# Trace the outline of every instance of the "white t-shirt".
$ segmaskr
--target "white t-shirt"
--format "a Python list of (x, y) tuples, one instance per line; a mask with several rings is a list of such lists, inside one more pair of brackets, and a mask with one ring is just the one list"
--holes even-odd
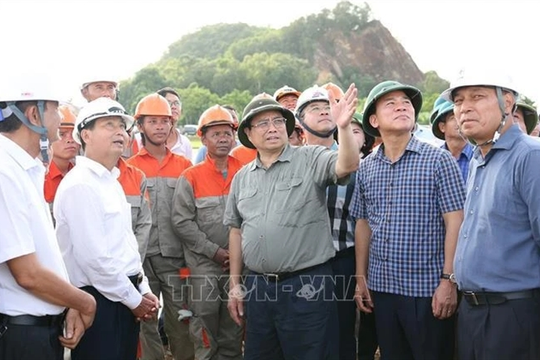
[(37, 297), (17, 284), (8, 267), (7, 261), (24, 255), (35, 253), (41, 265), (67, 281), (68, 277), (55, 235), (49, 207), (44, 199), (44, 181), (45, 169), (40, 160), (34, 159), (24, 150), (14, 142), (0, 134), (0, 313), (12, 316), (23, 315), (30, 315), (39, 316), (60, 314), (65, 308), (51, 304)]
[(54, 212), (56, 220), (56, 235), (72, 284), (78, 287), (93, 286), (108, 299), (115, 302), (121, 302), (132, 310), (139, 305), (143, 294), (151, 292), (146, 278), (139, 286), (140, 292), (133, 286), (128, 277), (142, 272), (142, 265), (135, 236), (132, 230), (131, 217), (131, 208), (117, 179), (120, 173), (116, 167), (111, 171), (89, 158), (78, 156), (76, 160), (76, 166), (64, 177), (57, 191), (54, 203)]

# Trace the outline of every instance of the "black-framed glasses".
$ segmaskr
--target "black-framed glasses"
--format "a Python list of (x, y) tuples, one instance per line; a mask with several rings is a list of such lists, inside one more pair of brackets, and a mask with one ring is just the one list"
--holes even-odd
[(276, 118), (272, 119), (266, 119), (259, 122), (257, 124), (251, 125), (252, 128), (256, 128), (260, 130), (261, 131), (265, 131), (269, 129), (271, 123), (277, 128), (282, 128), (284, 127), (286, 123), (286, 119), (284, 118)]

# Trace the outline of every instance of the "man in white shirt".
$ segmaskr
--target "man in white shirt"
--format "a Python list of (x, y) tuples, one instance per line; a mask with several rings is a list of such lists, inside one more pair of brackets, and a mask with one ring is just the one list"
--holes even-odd
[(173, 153), (185, 156), (188, 160), (192, 161), (193, 153), (191, 142), (187, 136), (183, 135), (177, 127), (179, 118), (181, 117), (182, 109), (182, 105), (178, 93), (173, 89), (169, 87), (158, 90), (158, 94), (166, 98), (171, 107), (173, 127), (167, 141), (167, 146)]
[(66, 176), (60, 185), (55, 199), (54, 212), (57, 223), (57, 237), (71, 281), (74, 285), (83, 289), (95, 297), (98, 307), (94, 324), (71, 354), (73, 360), (86, 359), (136, 360), (139, 325), (137, 320), (147, 320), (154, 317), (159, 306), (159, 301), (151, 292), (143, 272), (137, 242), (131, 228), (130, 206), (118, 181), (119, 171), (116, 165), (129, 140), (126, 129), (133, 125), (133, 120), (119, 103), (103, 96), (87, 104), (80, 112), (76, 120), (73, 137), (82, 146), (85, 156), (77, 158), (76, 165)]
[[(36, 359), (57, 360), (63, 358), (63, 346), (71, 348), (75, 347), (86, 329), (92, 324), (96, 307), (94, 299), (86, 293), (69, 284), (67, 274), (54, 233), (50, 212), (43, 193), (45, 169), (41, 161), (37, 159), (41, 148), (46, 155), (49, 140), (55, 142), (60, 121), (58, 95), (51, 90), (48, 83), (36, 76), (22, 77), (12, 80), (3, 77), (0, 92), (0, 219), (1, 223), (0, 240), (0, 359)], [(63, 337), (62, 332), (63, 313), (66, 307), (70, 308), (67, 312)]]

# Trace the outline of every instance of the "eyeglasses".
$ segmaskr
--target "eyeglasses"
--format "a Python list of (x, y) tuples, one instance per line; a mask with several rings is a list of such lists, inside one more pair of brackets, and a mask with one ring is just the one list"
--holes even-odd
[(269, 129), (271, 123), (277, 128), (281, 128), (285, 126), (286, 122), (286, 118), (275, 118), (273, 119), (266, 119), (259, 122), (257, 124), (251, 125), (252, 128), (256, 128), (260, 130), (261, 131), (265, 131)]
[(329, 112), (331, 109), (332, 108), (328, 105), (322, 107), (320, 106), (314, 106), (307, 109), (308, 112), (313, 113), (319, 113), (323, 111), (325, 112)]
[(179, 101), (171, 101), (173, 102), (169, 102), (169, 103), (171, 107), (175, 106), (177, 107), (181, 107), (182, 103)]

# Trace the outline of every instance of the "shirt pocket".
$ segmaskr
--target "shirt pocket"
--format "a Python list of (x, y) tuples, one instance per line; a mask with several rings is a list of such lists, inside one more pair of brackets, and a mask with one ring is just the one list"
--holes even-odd
[(167, 178), (166, 180), (166, 184), (165, 191), (166, 191), (164, 200), (167, 204), (169, 208), (171, 207), (172, 203), (172, 201), (176, 187), (177, 182), (178, 178)]
[(154, 178), (147, 178), (147, 189), (149, 197), (150, 207), (153, 208), (153, 205), (157, 203), (156, 194), (156, 179)]
[(302, 190), (303, 178), (298, 177), (296, 178), (292, 178), (286, 181), (276, 183), (275, 188), (275, 193), (274, 206), (276, 213), (288, 213), (297, 211), (304, 208), (308, 201), (307, 194)]
[(215, 197), (210, 197), (208, 198), (202, 198), (196, 200), (197, 213), (197, 218), (202, 224), (217, 223), (221, 224), (223, 221), (223, 208), (222, 203), (219, 198)]
[(135, 229), (138, 216), (141, 210), (141, 200), (140, 196), (136, 196), (130, 195), (125, 197), (127, 198), (126, 199), (130, 205), (131, 209), (131, 221), (133, 231)]
[(259, 216), (264, 205), (264, 201), (257, 201), (257, 196), (258, 192), (257, 188), (253, 187), (248, 187), (250, 188), (245, 188), (239, 191), (237, 203), (237, 207), (239, 214), (245, 222), (246, 221), (253, 220)]

